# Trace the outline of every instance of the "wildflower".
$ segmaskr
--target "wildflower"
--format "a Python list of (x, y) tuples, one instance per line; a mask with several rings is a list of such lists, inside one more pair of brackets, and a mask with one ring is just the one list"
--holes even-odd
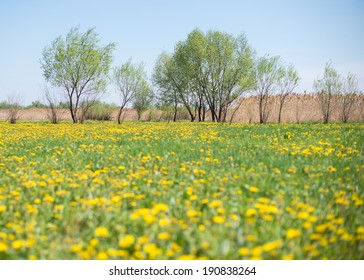
[(120, 238), (119, 245), (120, 247), (124, 248), (128, 248), (133, 245), (135, 241), (135, 237), (132, 235), (129, 234), (125, 235), (121, 240)]
[(282, 256), (282, 260), (293, 260), (294, 259), (294, 255), (293, 254), (290, 254)]
[(144, 247), (144, 251), (148, 254), (151, 259), (155, 259), (162, 254), (162, 250), (159, 248), (153, 243), (149, 244), (146, 244)]
[(6, 205), (0, 205), (0, 213), (3, 212), (5, 212), (7, 208)]
[(243, 247), (239, 249), (239, 255), (242, 256), (248, 256), (250, 253), (250, 249), (246, 247)]
[(108, 229), (104, 227), (98, 227), (97, 229), (96, 227), (95, 234), (98, 237), (107, 237), (109, 234)]
[(301, 219), (305, 220), (309, 218), (309, 214), (306, 212), (299, 212), (297, 216), (300, 220)]
[(246, 237), (247, 241), (254, 242), (257, 240), (256, 236), (254, 235), (247, 235)]
[(273, 250), (275, 250), (281, 247), (282, 246), (282, 242), (281, 240), (277, 240), (275, 241), (269, 242), (264, 244), (263, 246), (263, 250), (267, 252), (269, 252)]
[(80, 244), (76, 244), (71, 247), (71, 252), (76, 253), (82, 251), (82, 246)]
[(94, 238), (90, 240), (90, 243), (89, 241), (90, 246), (95, 247), (99, 244), (99, 240), (95, 238)]
[(257, 212), (256, 209), (252, 208), (250, 208), (246, 210), (245, 216), (248, 217), (254, 216)]
[(22, 249), (24, 245), (25, 245), (23, 240), (16, 240), (12, 242), (12, 248), (16, 250), (18, 250)]
[(328, 166), (327, 169), (328, 172), (333, 173), (337, 171), (337, 169), (336, 168), (332, 166)]
[(8, 248), (7, 244), (1, 241), (0, 242), (0, 252), (4, 252), (8, 250)]
[(226, 217), (220, 216), (214, 216), (213, 218), (213, 222), (219, 224), (220, 224), (224, 223), (226, 219), (224, 218)]
[(192, 209), (191, 209), (187, 211), (186, 214), (187, 217), (194, 217), (198, 215), (198, 212)]
[(253, 186), (252, 185), (249, 189), (249, 191), (254, 193), (259, 192), (259, 189), (257, 187)]
[(364, 226), (359, 226), (356, 231), (358, 234), (364, 234)]
[(286, 238), (288, 239), (292, 239), (297, 237), (300, 236), (300, 231), (296, 230), (298, 229), (291, 228), (287, 230), (286, 233)]
[(181, 256), (176, 259), (179, 260), (194, 260), (195, 258), (195, 256), (191, 255), (181, 255)]
[(206, 242), (202, 242), (201, 245), (201, 247), (206, 250), (210, 248), (210, 244), (209, 243), (205, 241)]
[(260, 256), (263, 252), (263, 250), (261, 246), (257, 246), (253, 248), (251, 252), (252, 255), (255, 256)]
[(218, 208), (222, 206), (222, 201), (220, 200), (214, 200), (209, 203), (209, 208)]
[(96, 260), (107, 260), (108, 258), (108, 256), (106, 252), (102, 251), (98, 253), (96, 258), (98, 259)]
[(145, 236), (140, 236), (142, 237), (139, 237), (137, 241), (138, 241), (138, 243), (142, 245), (146, 243), (148, 240), (149, 239)]
[(170, 234), (167, 232), (162, 232), (158, 234), (158, 239), (162, 240), (166, 240), (170, 239)]

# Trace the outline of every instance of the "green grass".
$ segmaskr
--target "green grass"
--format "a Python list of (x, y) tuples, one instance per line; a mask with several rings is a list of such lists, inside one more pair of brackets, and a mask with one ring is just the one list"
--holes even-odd
[(146, 123), (126, 122), (122, 124), (90, 122), (83, 125), (34, 123), (0, 124), (0, 259), (237, 259), (364, 259), (364, 213), (363, 209), (364, 163), (364, 124), (272, 124), (264, 125), (197, 123)]

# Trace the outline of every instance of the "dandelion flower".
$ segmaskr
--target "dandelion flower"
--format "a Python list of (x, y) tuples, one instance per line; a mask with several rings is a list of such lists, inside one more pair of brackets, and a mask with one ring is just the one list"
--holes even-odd
[(127, 234), (129, 235), (125, 235), (121, 240), (120, 238), (119, 245), (120, 247), (124, 248), (128, 248), (133, 245), (135, 241), (135, 237), (133, 235)]
[(98, 227), (95, 231), (95, 235), (98, 237), (107, 237), (109, 234), (108, 229), (104, 227)]
[(297, 237), (300, 236), (300, 231), (296, 229), (292, 228), (291, 228), (287, 230), (286, 233), (286, 238), (288, 239), (292, 239)]

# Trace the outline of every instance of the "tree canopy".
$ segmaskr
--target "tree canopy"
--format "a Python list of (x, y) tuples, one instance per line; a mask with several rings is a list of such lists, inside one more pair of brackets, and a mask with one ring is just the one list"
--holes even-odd
[(94, 29), (89, 29), (85, 32), (81, 33), (78, 28), (72, 28), (64, 38), (60, 36), (55, 39), (50, 46), (44, 47), (41, 65), (45, 79), (53, 86), (59, 88), (63, 88), (66, 93), (67, 99), (73, 122), (78, 122), (86, 112), (89, 107), (106, 89), (108, 75), (112, 58), (112, 52), (116, 45), (112, 43), (100, 48), (98, 36)]

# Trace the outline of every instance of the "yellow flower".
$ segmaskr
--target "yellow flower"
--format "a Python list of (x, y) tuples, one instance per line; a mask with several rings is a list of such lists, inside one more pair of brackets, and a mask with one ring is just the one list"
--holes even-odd
[(194, 260), (195, 258), (195, 256), (191, 255), (181, 255), (181, 256), (176, 259), (179, 260)]
[(218, 208), (222, 206), (222, 201), (220, 200), (214, 200), (209, 203), (209, 208)]
[(186, 213), (187, 217), (194, 217), (198, 215), (198, 212), (192, 209), (188, 210)]
[(125, 235), (121, 240), (120, 238), (119, 245), (120, 247), (124, 248), (128, 248), (133, 245), (135, 241), (135, 237), (132, 235), (129, 234)]
[(224, 223), (226, 219), (224, 218), (226, 217), (220, 216), (214, 216), (213, 218), (213, 222), (219, 224), (220, 224)]
[(7, 244), (1, 241), (0, 242), (0, 252), (4, 252), (8, 250), (8, 248)]
[(252, 208), (250, 208), (246, 210), (245, 216), (248, 217), (254, 216), (257, 212), (256, 209)]
[(247, 241), (253, 242), (257, 240), (256, 236), (254, 235), (247, 235), (246, 237)]
[(95, 247), (99, 244), (99, 240), (95, 238), (94, 238), (90, 240), (90, 243), (89, 241), (90, 246)]
[(97, 255), (97, 260), (107, 260), (108, 258), (108, 256), (106, 252), (101, 251), (101, 253), (100, 251)]
[(261, 255), (263, 251), (261, 246), (256, 246), (258, 247), (254, 247), (251, 252), (252, 255), (255, 256), (259, 256)]
[(146, 243), (148, 239), (146, 236), (142, 236), (138, 238), (138, 243), (142, 245)]
[(305, 220), (309, 218), (309, 214), (306, 212), (299, 212), (297, 216), (300, 220), (301, 219)]
[(250, 192), (255, 192), (253, 193), (259, 192), (259, 189), (257, 187), (253, 186), (252, 185), (249, 189)]
[(360, 226), (358, 227), (356, 232), (359, 234), (364, 234), (364, 226)]
[(168, 209), (168, 205), (166, 204), (156, 204), (153, 208), (158, 212), (163, 211), (167, 211)]
[(282, 260), (293, 260), (294, 259), (294, 255), (292, 254), (287, 254), (289, 255), (284, 255), (282, 258)]
[(336, 168), (332, 166), (328, 166), (327, 169), (328, 172), (332, 173), (337, 171), (337, 169)]
[(6, 205), (0, 205), (0, 213), (3, 212), (5, 212), (7, 208)]
[(19, 250), (25, 245), (23, 240), (16, 240), (12, 242), (12, 248), (16, 250)]
[(96, 227), (95, 234), (98, 237), (107, 237), (109, 234), (108, 229), (104, 227), (98, 227), (97, 229)]
[(239, 249), (239, 256), (248, 256), (250, 253), (250, 249), (246, 247), (243, 247)]
[(167, 232), (162, 232), (158, 234), (158, 239), (162, 240), (166, 240), (170, 239), (170, 234)]
[(263, 250), (267, 252), (269, 252), (277, 249), (281, 247), (282, 246), (282, 242), (281, 240), (278, 240), (270, 242), (264, 244), (263, 246)]
[(151, 259), (155, 259), (156, 258), (160, 255), (162, 254), (162, 250), (159, 248), (153, 243), (149, 244), (146, 244), (144, 247), (144, 251), (148, 254)]
[(80, 244), (76, 244), (71, 247), (71, 252), (76, 253), (81, 251), (82, 250), (82, 246)]
[(287, 230), (286, 233), (286, 238), (288, 239), (292, 239), (297, 237), (300, 236), (300, 231), (296, 229), (292, 228), (291, 228)]
[(170, 221), (166, 219), (160, 219), (159, 222), (159, 224), (161, 227), (166, 226), (170, 224)]
[(210, 244), (209, 243), (205, 241), (206, 242), (202, 242), (201, 245), (201, 247), (206, 250), (209, 248), (210, 248)]
[(194, 201), (198, 199), (197, 195), (192, 195), (191, 197), (190, 195), (190, 200)]

